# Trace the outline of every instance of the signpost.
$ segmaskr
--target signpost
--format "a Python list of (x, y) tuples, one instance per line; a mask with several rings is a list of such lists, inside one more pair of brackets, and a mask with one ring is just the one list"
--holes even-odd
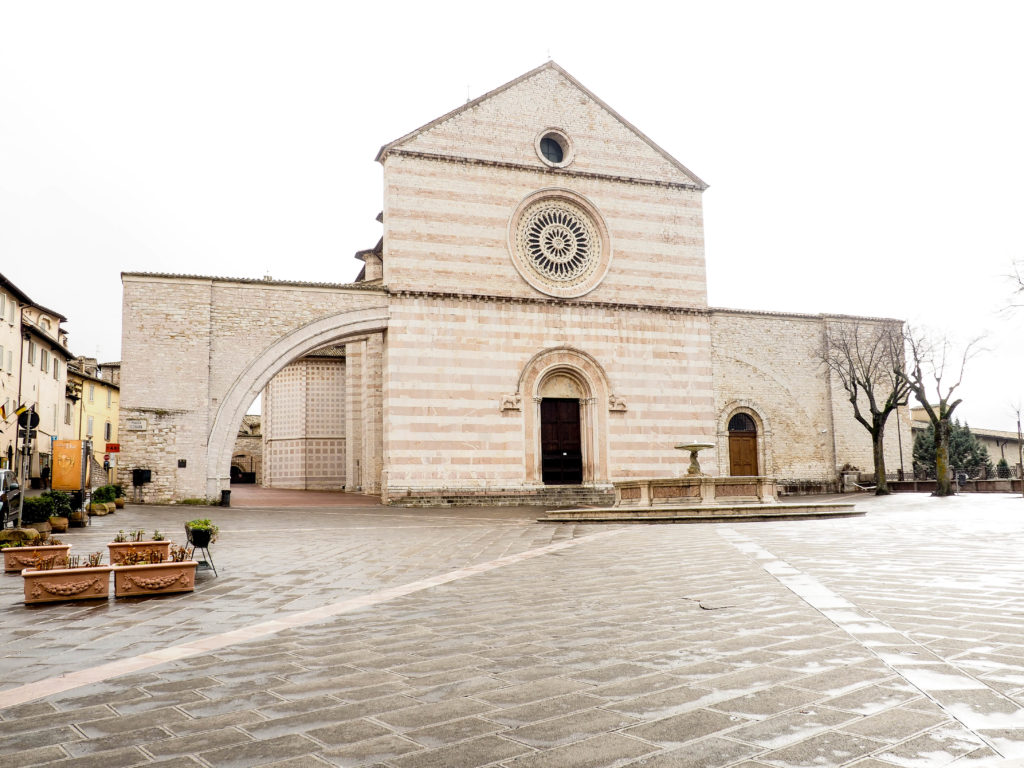
[(22, 457), (19, 468), (19, 485), (22, 490), (19, 500), (18, 512), (16, 522), (16, 527), (21, 528), (25, 491), (25, 463), (30, 460), (32, 443), (36, 436), (36, 432), (40, 419), (33, 406), (18, 414), (18, 437), (22, 439)]

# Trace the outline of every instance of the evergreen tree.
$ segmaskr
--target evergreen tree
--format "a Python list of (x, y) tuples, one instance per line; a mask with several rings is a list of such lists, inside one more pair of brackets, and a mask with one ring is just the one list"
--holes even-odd
[[(961, 425), (957, 419), (951, 423), (949, 446), (949, 466), (956, 471), (962, 470), (973, 476), (984, 468), (991, 477), (994, 467), (987, 450), (970, 430), (967, 424)], [(928, 428), (922, 432), (917, 433), (914, 440), (913, 459), (915, 474), (923, 473), (928, 476), (933, 476), (935, 469), (935, 425), (929, 424)]]

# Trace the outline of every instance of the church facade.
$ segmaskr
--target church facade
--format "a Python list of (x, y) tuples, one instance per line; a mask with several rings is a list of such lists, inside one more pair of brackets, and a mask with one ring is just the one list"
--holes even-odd
[[(131, 468), (150, 469), (150, 481), (135, 489), (143, 501), (213, 495), (229, 486), (232, 441), (249, 403), (263, 391), (264, 484), (281, 487), (343, 489), (375, 494), (395, 504), (601, 502), (614, 480), (674, 476), (686, 470), (678, 442), (711, 443), (700, 462), (709, 474), (769, 475), (791, 484), (830, 485), (843, 465), (871, 469), (871, 442), (819, 357), (826, 324), (849, 318), (715, 309), (707, 305), (702, 209), (703, 182), (554, 63), (548, 63), (381, 148), (384, 193), (381, 242), (358, 256), (366, 264), (356, 284), (340, 285), (125, 273), (124, 278), (121, 481), (132, 483)], [(889, 469), (910, 465), (909, 417), (903, 408), (890, 425), (886, 448)], [(154, 359), (154, 344), (179, 353)], [(863, 324), (899, 321), (857, 318)]]

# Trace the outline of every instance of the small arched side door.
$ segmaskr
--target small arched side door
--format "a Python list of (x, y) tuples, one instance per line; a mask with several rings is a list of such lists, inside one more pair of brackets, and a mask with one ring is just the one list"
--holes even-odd
[(758, 476), (757, 427), (752, 417), (745, 413), (737, 413), (730, 420), (728, 426), (729, 442), (730, 476)]

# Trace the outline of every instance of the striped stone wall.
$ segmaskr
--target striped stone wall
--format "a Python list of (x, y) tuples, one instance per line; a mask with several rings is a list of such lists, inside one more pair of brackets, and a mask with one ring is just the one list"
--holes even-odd
[(589, 200), (603, 218), (611, 239), (612, 258), (606, 277), (600, 285), (586, 295), (587, 300), (614, 303), (635, 303), (671, 307), (703, 307), (707, 306), (700, 192), (691, 188), (662, 186), (528, 170), (398, 156), (388, 159), (385, 169), (384, 236), (384, 281), (391, 290), (435, 291), (526, 298), (543, 295), (528, 284), (513, 267), (508, 240), (509, 223), (523, 199), (546, 187), (571, 190)]
[[(598, 484), (631, 477), (667, 477), (679, 470), (681, 459), (673, 444), (686, 440), (710, 438), (713, 430), (713, 403), (709, 323), (705, 313), (561, 302), (497, 301), (481, 298), (405, 294), (392, 297), (385, 379), (385, 488), (389, 499), (420, 490), (446, 488), (527, 488), (541, 485), (537, 469), (538, 430), (535, 398), (546, 371), (577, 370), (589, 384), (589, 423), (583, 424), (592, 434), (589, 481)], [(542, 370), (532, 371), (537, 358)]]

